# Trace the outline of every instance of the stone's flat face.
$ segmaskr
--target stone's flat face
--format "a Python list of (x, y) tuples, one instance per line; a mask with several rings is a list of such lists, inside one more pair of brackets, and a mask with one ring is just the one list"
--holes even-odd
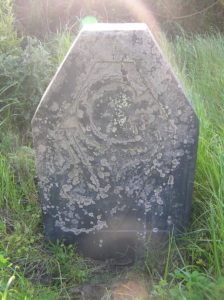
[(198, 132), (198, 121), (178, 82), (163, 57), (147, 26), (143, 24), (96, 24), (82, 30), (44, 95), (32, 121), (33, 134), (42, 207), (44, 215), (46, 233), (51, 240), (60, 239), (76, 244), (83, 253), (98, 258), (105, 258), (127, 253), (130, 249), (142, 247), (152, 235), (159, 236), (169, 231), (174, 226), (178, 230), (183, 228), (187, 223), (190, 212), (197, 146)]

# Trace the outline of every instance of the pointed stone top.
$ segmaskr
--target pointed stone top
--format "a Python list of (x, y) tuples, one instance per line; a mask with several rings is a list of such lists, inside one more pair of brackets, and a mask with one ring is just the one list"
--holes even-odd
[(95, 23), (97, 24), (92, 24), (84, 25), (82, 31), (143, 31), (148, 30), (148, 26), (144, 23)]

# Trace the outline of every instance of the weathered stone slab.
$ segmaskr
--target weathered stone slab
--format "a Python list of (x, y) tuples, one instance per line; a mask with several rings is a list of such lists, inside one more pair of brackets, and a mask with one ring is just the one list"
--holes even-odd
[(146, 24), (97, 24), (84, 28), (78, 36), (65, 59), (45, 93), (38, 107), (32, 122), (33, 134), (40, 193), (46, 233), (51, 240), (62, 239), (70, 243), (76, 243), (83, 253), (98, 258), (103, 258), (126, 254), (136, 246), (140, 249), (150, 236), (159, 236), (167, 232), (174, 226), (175, 230), (180, 230), (187, 224), (190, 212), (198, 137), (198, 120), (179, 83), (161, 54), (160, 50)]

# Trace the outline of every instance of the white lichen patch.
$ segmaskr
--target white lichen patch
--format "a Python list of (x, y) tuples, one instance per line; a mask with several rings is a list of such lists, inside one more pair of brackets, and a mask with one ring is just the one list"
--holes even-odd
[(174, 183), (174, 176), (172, 175), (170, 175), (168, 179), (168, 185), (173, 185)]

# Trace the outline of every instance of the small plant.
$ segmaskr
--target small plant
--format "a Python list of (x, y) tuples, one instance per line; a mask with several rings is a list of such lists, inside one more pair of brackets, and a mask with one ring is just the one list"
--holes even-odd
[[(62, 284), (65, 282), (70, 283), (68, 282), (74, 281), (78, 283), (82, 283), (83, 282), (88, 278), (89, 274), (89, 270), (85, 261), (85, 260), (78, 256), (74, 248), (75, 247), (71, 245), (69, 246), (65, 246), (64, 244), (58, 243), (55, 245), (51, 245), (50, 249), (54, 255), (54, 259), (53, 259), (56, 269), (55, 271), (58, 275), (57, 279), (60, 284)], [(71, 265), (72, 263), (73, 267), (71, 269)]]
[(223, 291), (224, 285), (224, 278), (222, 277), (216, 280), (205, 273), (200, 272), (196, 270), (192, 271), (188, 270), (188, 268), (181, 269), (177, 269), (172, 273), (170, 273), (170, 279), (169, 283), (161, 278), (159, 284), (154, 285), (152, 295), (156, 298), (154, 299), (163, 300), (167, 299), (172, 300), (218, 300), (222, 298)]
[(19, 40), (17, 36), (17, 34), (14, 27), (14, 17), (12, 1), (10, 0), (1, 0), (0, 3), (0, 55), (5, 52), (11, 50), (15, 48), (19, 45)]

